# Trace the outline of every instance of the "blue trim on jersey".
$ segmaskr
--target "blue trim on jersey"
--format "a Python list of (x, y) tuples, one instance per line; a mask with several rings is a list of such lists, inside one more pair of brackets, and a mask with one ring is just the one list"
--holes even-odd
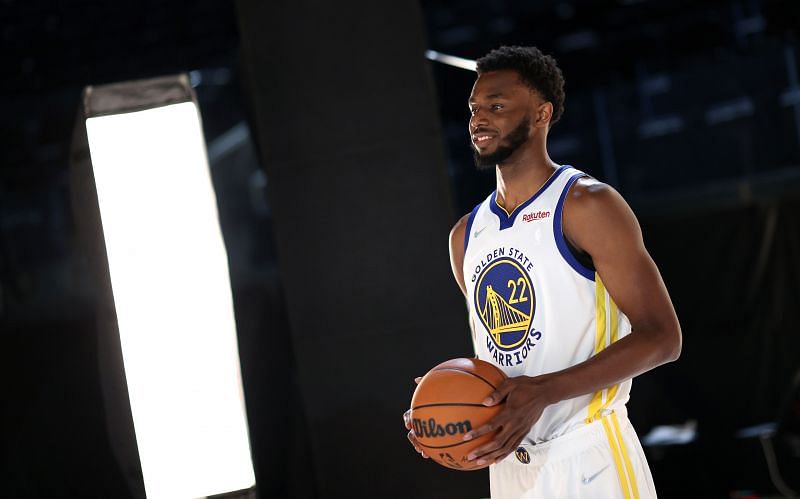
[(534, 201), (559, 177), (561, 173), (569, 167), (569, 165), (563, 165), (556, 169), (547, 181), (541, 186), (537, 192), (526, 201), (513, 210), (510, 215), (502, 208), (497, 204), (496, 197), (497, 191), (492, 192), (490, 203), (490, 209), (499, 219), (500, 225), (499, 229), (502, 230), (509, 228), (513, 225), (518, 214)]
[(563, 233), (562, 224), (562, 217), (563, 207), (567, 194), (574, 183), (580, 178), (587, 175), (581, 172), (572, 176), (568, 181), (563, 190), (557, 203), (554, 215), (554, 220), (553, 227), (556, 244), (561, 255), (568, 264), (577, 272), (584, 277), (592, 281), (595, 281), (595, 271), (586, 267), (577, 260), (568, 246)]
[(483, 203), (479, 203), (479, 204), (475, 206), (469, 216), (464, 237), (464, 253), (466, 254), (467, 249), (470, 237), (471, 229), (476, 215), (478, 210)]

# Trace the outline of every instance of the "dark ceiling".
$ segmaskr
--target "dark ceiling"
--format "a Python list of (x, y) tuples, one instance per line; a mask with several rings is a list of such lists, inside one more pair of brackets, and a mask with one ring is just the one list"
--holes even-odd
[[(234, 1), (222, 0), (177, 1), (149, 0), (133, 3), (88, 0), (63, 2), (1, 0), (0, 5), (0, 60), (3, 69), (0, 126), (3, 143), (1, 159), (3, 170), (52, 168), (52, 162), (63, 162), (66, 141), (80, 91), (86, 85), (140, 78), (182, 71), (227, 68), (229, 77), (205, 82), (209, 86), (238, 85), (237, 70), (238, 36)], [(745, 49), (752, 35), (797, 33), (800, 26), (800, 3), (789, 0), (742, 1), (720, 0), (697, 1), (675, 0), (667, 2), (639, 0), (503, 1), (450, 1), (422, 0), (421, 5), (428, 31), (429, 48), (473, 59), (500, 44), (534, 44), (557, 56), (567, 76), (568, 91), (633, 77), (640, 66), (667, 69), (694, 61), (704, 62), (709, 53)], [(452, 113), (448, 98), (453, 92), (444, 95), (443, 111)], [(216, 122), (206, 110), (206, 122)]]
[[(557, 57), (567, 80), (567, 113), (552, 135), (552, 149), (560, 159), (601, 175), (609, 163), (619, 170), (617, 184), (630, 192), (668, 186), (659, 171), (673, 171), (672, 179), (694, 178), (701, 163), (707, 181), (753, 173), (753, 165), (783, 169), (800, 165), (800, 153), (791, 104), (779, 100), (791, 82), (786, 73), (800, 30), (800, 2), (793, 0), (740, 0), (674, 1), (636, 0), (457, 1), (421, 0), (429, 49), (472, 59), (501, 44), (534, 44)], [(240, 75), (236, 3), (229, 0), (146, 0), (141, 2), (0, 0), (0, 160), (0, 231), (3, 241), (0, 271), (16, 287), (11, 294), (24, 295), (23, 284), (14, 284), (27, 269), (39, 269), (65, 261), (71, 231), (67, 180), (69, 144), (83, 86), (189, 71), (195, 84), (208, 143), (247, 118)], [(492, 178), (474, 174), (464, 128), (467, 116), (465, 102), (475, 74), (464, 70), (431, 63), (456, 195), (456, 211), (467, 210), (490, 189)], [(723, 112), (744, 112), (744, 118), (710, 126), (707, 118), (720, 101)], [(607, 110), (603, 127), (597, 117), (599, 97)], [(726, 144), (724, 148), (707, 148), (708, 143)]]

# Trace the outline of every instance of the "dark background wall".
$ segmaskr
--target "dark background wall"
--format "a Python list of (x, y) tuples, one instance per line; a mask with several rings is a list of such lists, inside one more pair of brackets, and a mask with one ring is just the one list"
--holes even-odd
[[(466, 99), (474, 77), (470, 72), (424, 61), (425, 48), (474, 59), (500, 43), (536, 44), (557, 57), (567, 77), (566, 115), (551, 133), (550, 154), (613, 184), (628, 198), (641, 219), (646, 243), (660, 267), (682, 322), (685, 340), (682, 360), (635, 379), (629, 409), (640, 436), (660, 425), (697, 421), (697, 439), (686, 445), (646, 447), (661, 497), (728, 497), (737, 490), (774, 495), (758, 440), (735, 438), (741, 428), (778, 420), (800, 358), (798, 339), (798, 195), (800, 187), (800, 92), (797, 2), (776, 0), (642, 1), (445, 2), (428, 0), (389, 7), (350, 1), (337, 15), (328, 4), (275, 5), (266, 13), (252, 3), (147, 1), (129, 5), (89, 0), (59, 3), (6, 1), (0, 3), (0, 350), (3, 433), (0, 457), (0, 484), (8, 497), (130, 497), (109, 447), (99, 381), (93, 285), (77, 242), (67, 183), (69, 142), (82, 86), (189, 71), (198, 95), (230, 264), (257, 478), (262, 497), (340, 497), (346, 474), (354, 472), (360, 487), (350, 498), (387, 487), (406, 497), (421, 497), (424, 484), (440, 484), (435, 497), (485, 497), (485, 473), (457, 474), (418, 459), (407, 445), (399, 416), (411, 393), (411, 377), (441, 357), (470, 354), (458, 291), (447, 275), (446, 232), (450, 224), (493, 189), (493, 177), (473, 171), (466, 132)], [(366, 327), (349, 316), (331, 321), (336, 305), (350, 307), (360, 295), (373, 304), (414, 294), (424, 314), (436, 318), (437, 304), (449, 310), (436, 324), (437, 335), (403, 316), (385, 326), (376, 320), (394, 309), (383, 308)], [(359, 212), (359, 203), (383, 206), (391, 221), (410, 210), (435, 209), (421, 239), (393, 246), (397, 233), (374, 212)], [(296, 272), (342, 279), (356, 270), (356, 260), (368, 263), (361, 287), (320, 286), (316, 317), (302, 315), (308, 290), (297, 284)], [(318, 370), (332, 383), (374, 371), (379, 357), (392, 367), (370, 382), (387, 387), (377, 398), (362, 385), (339, 399), (311, 387)], [(425, 267), (398, 267), (380, 258), (403, 249), (417, 260), (423, 252), (434, 255)], [(370, 429), (377, 437), (360, 452), (339, 450), (355, 429)], [(375, 296), (376, 272), (389, 268), (396, 288)], [(373, 244), (352, 227), (335, 239), (333, 226), (359, 217)], [(346, 262), (351, 241), (354, 259), (329, 273), (317, 259), (328, 255)], [(431, 293), (420, 292), (413, 276), (422, 269), (432, 276)], [(299, 197), (312, 200), (293, 211), (296, 183), (312, 178)], [(309, 225), (320, 237), (294, 236), (293, 226)], [(272, 107), (268, 99), (280, 90), (286, 95)], [(357, 200), (344, 204), (332, 191)], [(319, 238), (335, 253), (322, 253)], [(320, 437), (320, 427), (338, 430)], [(346, 358), (338, 373), (335, 358)], [(364, 93), (372, 107), (362, 109)]]
[[(487, 486), (482, 476), (443, 474), (414, 456), (403, 436), (401, 416), (408, 406), (414, 378), (445, 358), (467, 354), (467, 329), (462, 302), (449, 270), (446, 236), (454, 220), (432, 81), (423, 55), (425, 48), (421, 13), (415, 3), (381, 4), (368, 0), (343, 3), (242, 1), (238, 3), (241, 45), (257, 140), (266, 171), (280, 269), (290, 325), (281, 341), (292, 341), (312, 460), (308, 461), (321, 497), (422, 497), (464, 496)], [(314, 38), (297, 34), (315, 32)]]

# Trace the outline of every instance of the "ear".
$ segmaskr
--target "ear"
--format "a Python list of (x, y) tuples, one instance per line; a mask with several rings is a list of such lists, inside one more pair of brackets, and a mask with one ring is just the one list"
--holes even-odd
[(549, 127), (553, 112), (553, 106), (551, 102), (544, 102), (539, 105), (536, 111), (536, 117), (534, 127), (545, 128)]

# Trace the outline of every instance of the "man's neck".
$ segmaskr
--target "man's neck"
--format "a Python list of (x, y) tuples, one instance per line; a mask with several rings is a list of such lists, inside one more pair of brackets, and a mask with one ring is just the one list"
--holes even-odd
[(511, 213), (521, 204), (526, 201), (538, 191), (550, 177), (558, 165), (549, 158), (546, 150), (541, 150), (539, 154), (527, 154), (528, 157), (512, 158), (507, 162), (496, 166), (497, 190), (496, 201), (507, 213)]

